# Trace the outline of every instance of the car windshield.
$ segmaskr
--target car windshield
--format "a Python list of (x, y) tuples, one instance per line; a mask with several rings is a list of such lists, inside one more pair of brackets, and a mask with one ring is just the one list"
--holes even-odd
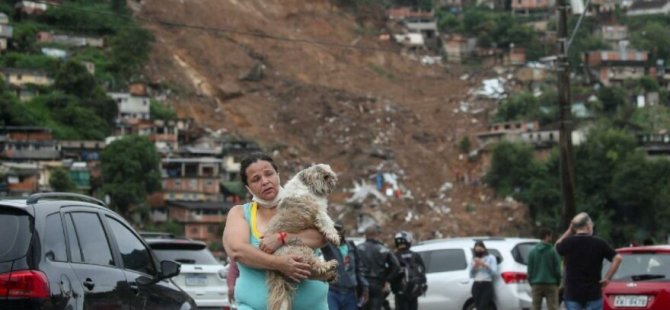
[(196, 250), (182, 249), (152, 249), (160, 261), (165, 260), (172, 260), (184, 264), (212, 265), (220, 264), (214, 257), (209, 250), (205, 249)]
[(654, 281), (653, 280), (667, 281), (670, 277), (670, 253), (631, 253), (629, 254), (622, 254), (622, 263), (615, 275), (612, 280)]
[(23, 256), (27, 253), (32, 236), (30, 220), (30, 216), (26, 213), (9, 210), (0, 210), (0, 236), (2, 236), (2, 242), (0, 242), (0, 262), (4, 262), (14, 260)]

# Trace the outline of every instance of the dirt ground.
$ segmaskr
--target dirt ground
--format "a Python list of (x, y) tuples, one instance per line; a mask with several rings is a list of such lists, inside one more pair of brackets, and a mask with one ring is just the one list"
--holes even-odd
[[(438, 237), (491, 234), (511, 236), (527, 235), (530, 228), (526, 208), (516, 202), (494, 197), (481, 181), (485, 168), (482, 160), (471, 162), (460, 156), (458, 145), (463, 137), (469, 137), (473, 148), (477, 147), (475, 134), (485, 129), (486, 113), (472, 113), (472, 106), (488, 111), (496, 102), (477, 99), (468, 93), (487, 75), (487, 70), (456, 66), (424, 65), (405, 54), (395, 43), (380, 40), (375, 29), (362, 26), (350, 12), (324, 0), (142, 0), (136, 7), (137, 18), (156, 36), (152, 57), (144, 71), (148, 80), (168, 86), (172, 93), (165, 102), (174, 107), (181, 117), (192, 117), (199, 125), (215, 130), (220, 129), (256, 140), (280, 160), (284, 179), (304, 165), (315, 162), (330, 163), (340, 175), (340, 192), (333, 194), (333, 216), (353, 225), (372, 215), (388, 233), (402, 229), (412, 230), (419, 239)], [(396, 175), (400, 194), (385, 200), (370, 198), (358, 203), (347, 203), (355, 183), (368, 182), (374, 185), (374, 177), (380, 171)], [(469, 102), (471, 110), (463, 111), (461, 102)]]

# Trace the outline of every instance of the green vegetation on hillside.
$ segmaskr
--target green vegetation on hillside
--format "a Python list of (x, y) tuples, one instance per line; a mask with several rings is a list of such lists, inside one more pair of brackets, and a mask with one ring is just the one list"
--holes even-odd
[[(14, 92), (6, 87), (0, 88), (0, 97), (5, 98), (0, 107), (4, 112), (1, 120), (4, 124), (41, 126), (52, 128), (57, 139), (102, 139), (112, 133), (117, 110), (115, 102), (106, 95), (106, 91), (125, 91), (129, 81), (135, 78), (148, 58), (153, 40), (151, 33), (138, 25), (127, 11), (124, 1), (87, 0), (63, 1), (58, 5), (51, 5), (44, 14), (33, 16), (21, 15), (12, 11), (14, 0), (0, 0), (0, 11), (7, 13), (14, 28), (14, 39), (9, 51), (0, 56), (0, 67), (37, 70), (43, 71), (56, 81), (52, 86), (34, 86), (37, 96), (21, 104)], [(39, 43), (36, 36), (40, 31), (75, 36), (102, 38), (105, 43), (105, 48), (89, 47), (71, 47), (50, 43)], [(57, 59), (45, 55), (40, 51), (44, 47), (64, 49), (68, 54), (67, 59)], [(89, 62), (95, 65), (95, 74), (88, 73), (82, 62)]]
[[(574, 148), (574, 155), (576, 182), (576, 200), (579, 211), (587, 211), (595, 218), (598, 235), (620, 244), (651, 237), (663, 240), (670, 231), (670, 211), (667, 207), (670, 203), (670, 160), (649, 160), (641, 150), (636, 150), (636, 139), (628, 132), (614, 127), (608, 122), (602, 122), (589, 132), (587, 141)], [(511, 196), (529, 206), (535, 224), (551, 227), (558, 231), (565, 227), (559, 227), (561, 210), (558, 149), (554, 149), (549, 159), (541, 160), (534, 158), (533, 151), (529, 146), (505, 142), (497, 145), (493, 151), (492, 166), (486, 177), (487, 183), (493, 187), (500, 196)]]

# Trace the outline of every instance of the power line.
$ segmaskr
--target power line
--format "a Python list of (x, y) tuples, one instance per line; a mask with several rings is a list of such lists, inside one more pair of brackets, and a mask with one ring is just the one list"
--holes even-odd
[(566, 47), (566, 52), (568, 51), (576, 35), (585, 16), (591, 1), (592, 0), (587, 0), (586, 4), (582, 13), (579, 18), (577, 23), (576, 24), (575, 28), (572, 33), (569, 40), (568, 41)]

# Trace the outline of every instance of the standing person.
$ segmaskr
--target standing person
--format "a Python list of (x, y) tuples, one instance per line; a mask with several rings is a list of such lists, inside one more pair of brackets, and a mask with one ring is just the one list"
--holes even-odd
[(552, 243), (553, 239), (553, 233), (548, 228), (542, 228), (539, 234), (539, 238), (543, 240), (533, 247), (529, 253), (527, 271), (528, 279), (532, 289), (532, 310), (540, 310), (542, 305), (542, 300), (546, 298), (548, 310), (558, 310), (559, 304), (559, 286), (561, 279), (561, 263), (560, 258)]
[(241, 163), (241, 178), (247, 189), (253, 196), (253, 202), (233, 207), (228, 213), (223, 236), (223, 241), (226, 252), (235, 259), (239, 270), (239, 276), (235, 284), (234, 297), (239, 310), (262, 310), (267, 309), (268, 290), (266, 284), (266, 270), (277, 270), (299, 284), (294, 298), (293, 310), (328, 310), (327, 295), (328, 287), (325, 282), (307, 279), (310, 274), (310, 268), (308, 264), (300, 261), (299, 257), (287, 257), (275, 256), (271, 254), (283, 244), (290, 242), (300, 242), (314, 249), (319, 249), (326, 244), (324, 236), (314, 228), (295, 234), (285, 232), (272, 235), (263, 235), (271, 219), (276, 215), (281, 189), (277, 167), (271, 157), (262, 153), (254, 153), (245, 158)]
[(345, 239), (345, 231), (342, 222), (336, 221), (335, 227), (340, 236), (340, 245), (336, 246), (330, 243), (325, 246), (322, 250), (325, 261), (336, 259), (338, 263), (337, 270), (337, 280), (329, 284), (328, 299), (329, 310), (357, 310), (359, 303), (364, 304), (369, 299), (369, 286), (365, 276), (365, 267), (354, 243)]
[(359, 252), (366, 268), (366, 278), (369, 284), (369, 301), (364, 305), (363, 309), (370, 310), (378, 310), (382, 309), (385, 298), (389, 289), (389, 283), (399, 275), (400, 271), (399, 263), (393, 254), (383, 243), (378, 240), (381, 230), (380, 225), (374, 224), (366, 229), (365, 233), (366, 241), (358, 246)]
[(494, 294), (493, 281), (496, 277), (497, 273), (497, 260), (495, 256), (489, 253), (482, 240), (480, 240), (475, 242), (474, 249), (474, 256), (470, 266), (470, 277), (474, 279), (473, 285), (471, 291), (477, 310), (490, 310), (494, 309)]
[(418, 297), (424, 294), (427, 289), (425, 267), (423, 260), (419, 254), (410, 250), (413, 239), (411, 233), (405, 231), (401, 231), (396, 234), (394, 239), (396, 248), (395, 254), (401, 266), (402, 274), (392, 283), (392, 287), (395, 298), (395, 310), (418, 310)]
[[(602, 310), (602, 289), (607, 285), (620, 266), (622, 258), (603, 240), (593, 235), (593, 222), (587, 213), (582, 212), (573, 218), (569, 227), (556, 243), (557, 252), (564, 258), (565, 269), (564, 292), (564, 302), (567, 310)], [(603, 258), (612, 262), (604, 278), (601, 280), (601, 273)]]

